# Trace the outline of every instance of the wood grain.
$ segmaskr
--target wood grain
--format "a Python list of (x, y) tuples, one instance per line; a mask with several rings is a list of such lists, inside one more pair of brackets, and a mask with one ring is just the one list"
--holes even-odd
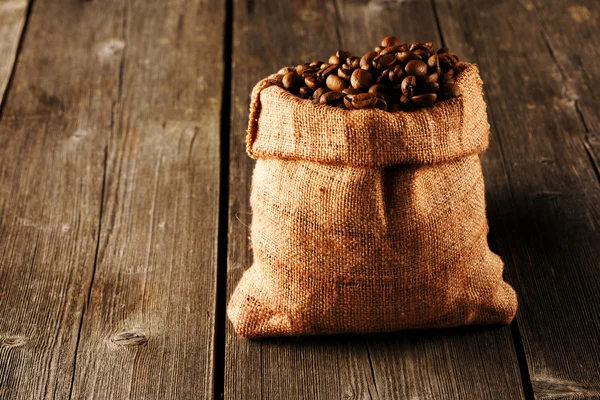
[(118, 63), (99, 63), (94, 50), (101, 40), (112, 37), (112, 26), (106, 16), (113, 10), (109, 8), (102, 14), (87, 12), (67, 1), (36, 1), (30, 17), (28, 33), (25, 38), (0, 121), (0, 310), (0, 399), (24, 399), (69, 398), (80, 319), (92, 276), (98, 232), (105, 153), (105, 137), (110, 132), (111, 100), (117, 92)]
[(9, 0), (7, 1), (0, 1), (0, 92), (0, 107), (1, 107), (6, 89), (11, 75), (13, 71), (13, 67), (17, 54), (18, 45), (20, 41), (22, 32), (26, 19), (28, 0)]
[[(192, 399), (213, 397), (213, 350), (216, 294), (216, 271), (219, 185), (219, 132), (223, 64), (222, 60), (224, 7), (209, 1), (187, 0), (150, 3), (131, 0), (118, 7), (112, 17), (118, 27), (110, 42), (115, 50), (111, 55), (120, 67), (118, 96), (112, 106), (112, 129), (107, 134), (107, 164), (97, 265), (81, 330), (72, 394), (72, 398), (118, 399)], [(92, 13), (101, 11), (92, 2), (84, 5)]]
[[(359, 398), (376, 399), (407, 398), (432, 399), (445, 398), (478, 399), (519, 398), (523, 396), (518, 367), (509, 328), (470, 328), (425, 332), (420, 331), (381, 335), (278, 339), (263, 341), (245, 341), (236, 337), (232, 326), (227, 324), (225, 398), (246, 399), (262, 398), (319, 399)], [(309, 2), (287, 4), (258, 2), (236, 3), (234, 15), (234, 55), (232, 113), (231, 119), (229, 253), (228, 294), (232, 292), (243, 271), (251, 265), (252, 259), (248, 246), (248, 226), (251, 220), (248, 198), (253, 163), (245, 154), (244, 139), (247, 120), (248, 96), (255, 82), (286, 64), (294, 64), (313, 59), (323, 59), (340, 47), (358, 54), (364, 52), (388, 34), (397, 34), (407, 41), (422, 40), (438, 40), (433, 10), (428, 2), (331, 2)]]
[[(591, 59), (587, 60), (582, 46), (592, 51), (593, 44), (584, 43), (592, 30), (567, 11), (574, 6), (586, 8), (591, 15), (598, 15), (598, 4), (561, 1), (539, 3), (514, 1), (491, 3), (483, 1), (463, 2), (458, 1), (438, 2), (441, 24), (447, 44), (464, 57), (478, 62), (484, 79), (493, 126), (494, 144), (484, 163), (490, 220), (502, 256), (507, 260), (509, 277), (520, 297), (518, 322), (533, 388), (536, 398), (598, 398), (600, 394), (600, 307), (600, 236), (599, 232), (600, 204), (600, 187), (592, 161), (586, 151), (585, 142), (597, 124), (595, 110), (598, 106), (597, 96), (593, 94), (593, 84), (598, 81), (598, 68)], [(592, 86), (587, 92), (584, 83)]]

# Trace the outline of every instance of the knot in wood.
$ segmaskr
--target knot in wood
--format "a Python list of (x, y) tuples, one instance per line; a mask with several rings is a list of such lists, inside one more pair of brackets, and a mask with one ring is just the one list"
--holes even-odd
[(111, 339), (112, 342), (118, 345), (123, 346), (129, 346), (142, 345), (147, 342), (149, 338), (145, 333), (137, 331), (124, 331), (114, 335)]
[(6, 336), (0, 341), (0, 345), (3, 347), (10, 348), (21, 347), (25, 345), (27, 341), (26, 337), (20, 336)]

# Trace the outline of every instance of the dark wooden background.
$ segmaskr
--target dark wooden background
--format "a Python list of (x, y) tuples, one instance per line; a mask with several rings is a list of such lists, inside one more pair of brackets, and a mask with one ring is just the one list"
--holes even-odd
[[(205, 398), (252, 399), (600, 399), (600, 2), (596, 0), (422, 0), (282, 1), (0, 0), (0, 399), (194, 399)], [(340, 47), (360, 55), (390, 33), (406, 41), (431, 40), (478, 64), (484, 81), (493, 141), (484, 158), (491, 246), (506, 260), (505, 276), (518, 292), (521, 310), (511, 327), (471, 327), (447, 330), (245, 341), (237, 338), (225, 316), (226, 301), (252, 257), (248, 241), (250, 214), (248, 199), (253, 161), (246, 156), (244, 142), (250, 91), (256, 81), (284, 65), (325, 58)]]

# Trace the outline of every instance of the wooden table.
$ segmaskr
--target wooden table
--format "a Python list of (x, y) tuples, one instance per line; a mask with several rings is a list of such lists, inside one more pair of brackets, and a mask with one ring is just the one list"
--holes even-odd
[[(258, 399), (600, 399), (600, 3), (596, 0), (512, 0), (234, 1), (0, 0), (0, 399), (197, 399), (201, 398)], [(511, 327), (473, 327), (445, 330), (246, 341), (237, 338), (225, 316), (226, 301), (252, 257), (248, 242), (250, 215), (248, 200), (253, 161), (245, 155), (244, 142), (250, 91), (255, 82), (283, 65), (324, 58), (339, 47), (361, 54), (389, 33), (408, 41), (434, 40), (479, 65), (485, 85), (493, 141), (484, 158), (491, 246), (506, 261), (505, 276), (519, 294), (520, 311)]]

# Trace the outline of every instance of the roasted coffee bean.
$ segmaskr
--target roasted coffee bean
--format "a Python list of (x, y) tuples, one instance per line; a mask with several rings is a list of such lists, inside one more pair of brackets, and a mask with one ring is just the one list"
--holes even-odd
[(365, 70), (361, 69), (356, 69), (352, 74), (350, 80), (352, 87), (356, 89), (367, 88), (372, 84), (373, 80), (372, 74)]
[(343, 79), (336, 75), (331, 74), (327, 77), (326, 81), (326, 85), (329, 89), (333, 91), (337, 91), (341, 92), (341, 91), (349, 86), (349, 82), (348, 81)]
[(304, 86), (300, 88), (298, 93), (300, 97), (305, 98), (307, 98), (311, 96), (312, 94), (312, 90), (305, 86)]
[(284, 88), (293, 93), (296, 94), (298, 90), (305, 83), (301, 76), (296, 73), (295, 68), (294, 70), (286, 73), (283, 77), (282, 81)]
[(334, 55), (333, 55), (329, 58), (328, 63), (334, 65), (339, 65), (340, 63), (340, 58), (338, 56)]
[(404, 76), (404, 72), (402, 66), (400, 65), (395, 65), (392, 70), (388, 73), (388, 78), (390, 82), (395, 83), (401, 83)]
[(404, 63), (413, 60), (421, 60), (420, 56), (412, 52), (408, 51), (401, 51), (396, 54), (396, 57), (398, 61)]
[(339, 77), (346, 80), (350, 80), (350, 78), (352, 74), (353, 71), (349, 68), (339, 68), (337, 72)]
[(447, 98), (453, 98), (458, 97), (461, 95), (461, 91), (459, 86), (453, 83), (447, 83), (443, 85), (442, 84), (441, 89), (442, 95)]
[(329, 75), (337, 72), (338, 66), (333, 64), (332, 64), (327, 67), (321, 70), (320, 75), (322, 79), (326, 79)]
[(435, 82), (422, 82), (422, 83), (418, 85), (418, 93), (422, 94), (431, 93), (436, 93), (439, 89), (439, 84)]
[(372, 64), (373, 59), (377, 56), (377, 53), (373, 51), (372, 51), (365, 53), (360, 60), (360, 65), (361, 69), (362, 67), (371, 66)]
[(381, 84), (375, 84), (369, 88), (368, 93), (379, 94), (386, 94), (390, 91), (389, 90), (388, 86)]
[(376, 108), (392, 112), (400, 110), (411, 111), (421, 107), (432, 106), (435, 102), (460, 96), (462, 91), (454, 82), (455, 76), (463, 69), (463, 63), (445, 47), (436, 51), (432, 42), (401, 43), (397, 37), (388, 36), (372, 51), (366, 53), (361, 57), (356, 57), (346, 51), (340, 49), (325, 62), (317, 60), (292, 67), (285, 67), (266, 79), (269, 84), (279, 86), (305, 99), (311, 98), (316, 102), (331, 106), (352, 109)]
[(390, 67), (396, 60), (396, 56), (393, 54), (387, 54), (383, 55), (379, 55), (373, 59), (373, 66), (378, 69), (384, 69)]
[(306, 86), (313, 90), (317, 89), (321, 84), (318, 79), (316, 75), (317, 74), (312, 74), (305, 77), (304, 80)]
[(362, 93), (360, 94), (353, 95), (352, 100), (352, 106), (357, 109), (363, 109), (374, 108), (377, 103), (377, 96), (373, 94), (369, 93)]
[(417, 60), (412, 60), (407, 63), (405, 67), (405, 71), (406, 75), (410, 75), (419, 77), (423, 77), (428, 74), (427, 73), (427, 63), (426, 65), (423, 61)]
[(315, 90), (312, 96), (314, 100), (318, 101), (323, 94), (328, 92), (330, 91), (328, 88), (324, 87), (319, 87), (319, 88)]
[(402, 51), (402, 46), (398, 45), (394, 46), (391, 46), (387, 47), (384, 49), (378, 54), (383, 55), (390, 53), (396, 53), (400, 51)]
[(411, 101), (409, 96), (404, 95), (400, 97), (399, 102), (400, 105), (406, 108), (407, 107), (411, 104)]
[(438, 96), (434, 93), (427, 93), (425, 94), (418, 95), (412, 97), (411, 100), (415, 103), (422, 106), (429, 106), (434, 104)]
[(322, 104), (332, 104), (338, 101), (341, 101), (344, 96), (340, 91), (330, 91), (325, 93), (320, 97), (319, 102)]
[(439, 80), (438, 80), (440, 84), (453, 83), (454, 83), (453, 74), (453, 70), (450, 70), (440, 76)]
[(387, 36), (382, 40), (381, 45), (381, 46), (385, 47), (394, 46), (400, 45), (402, 43), (399, 38), (398, 38), (394, 36)]
[(427, 65), (432, 72), (438, 72), (439, 64), (439, 58), (437, 54), (435, 54), (430, 57), (429, 57), (427, 61)]
[(404, 95), (410, 98), (413, 96), (414, 88), (417, 84), (417, 80), (415, 76), (406, 76), (402, 82), (401, 86), (401, 90)]
[(439, 77), (438, 73), (437, 72), (433, 72), (433, 73), (427, 75), (423, 78), (425, 82), (437, 82)]
[(354, 109), (354, 106), (352, 105), (352, 101), (350, 97), (346, 96), (343, 99), (343, 103), (346, 108), (349, 109)]
[(364, 92), (359, 89), (356, 89), (352, 87), (348, 87), (341, 92), (346, 95), (350, 95), (362, 93)]
[(340, 50), (337, 51), (335, 55), (341, 60), (345, 60), (350, 57), (351, 57), (351, 54), (348, 52), (340, 49)]
[(431, 54), (431, 53), (428, 49), (424, 48), (418, 48), (412, 51), (414, 52), (412, 53), (416, 54), (420, 56), (422, 60), (425, 60), (429, 58)]
[(385, 111), (387, 108), (387, 102), (381, 97), (377, 97), (375, 106), (374, 107), (381, 110)]

